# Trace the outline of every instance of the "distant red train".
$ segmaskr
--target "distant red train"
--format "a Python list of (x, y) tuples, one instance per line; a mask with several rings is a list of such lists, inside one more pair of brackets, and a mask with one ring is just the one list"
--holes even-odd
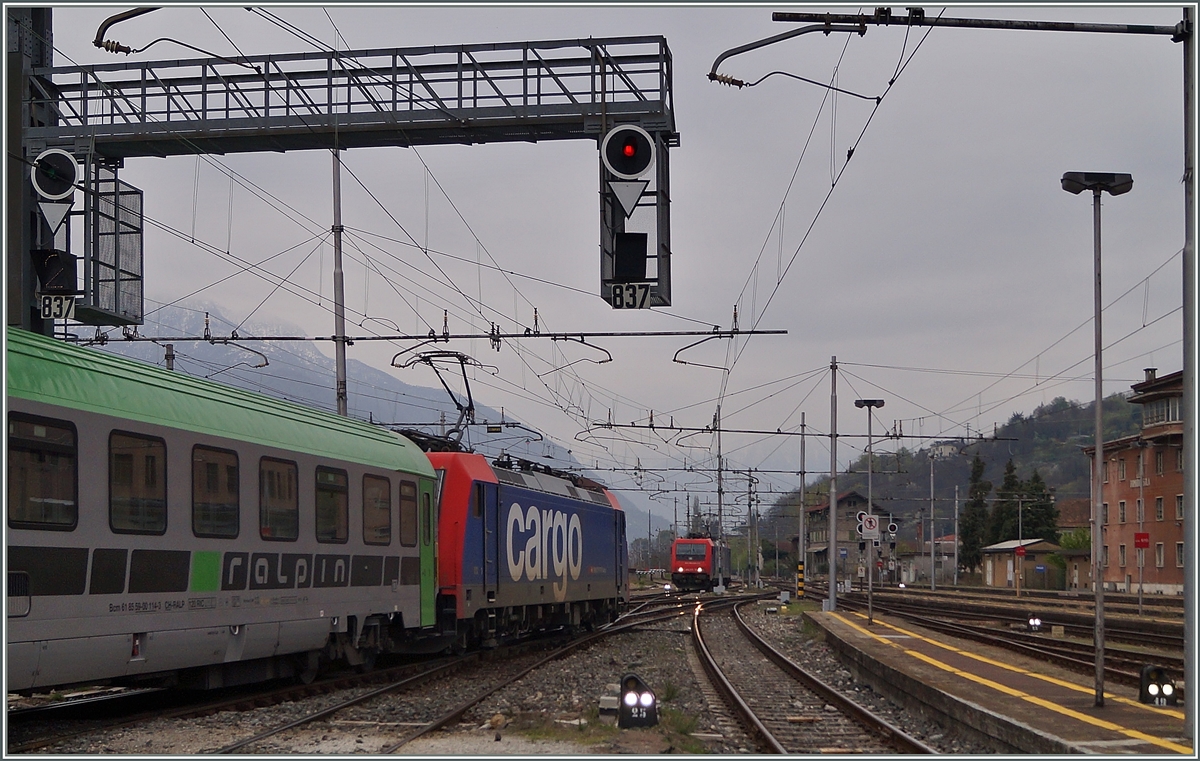
[(715, 586), (728, 584), (731, 564), (731, 557), (728, 545), (710, 538), (678, 538), (672, 543), (671, 556), (672, 583), (678, 589), (684, 591), (712, 591)]

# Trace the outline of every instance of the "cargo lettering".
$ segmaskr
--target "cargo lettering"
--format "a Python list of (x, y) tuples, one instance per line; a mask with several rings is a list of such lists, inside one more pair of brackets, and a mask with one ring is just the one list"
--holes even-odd
[(535, 506), (524, 507), (514, 502), (510, 507), (506, 520), (507, 546), (506, 551), (509, 574), (513, 581), (524, 579), (531, 581), (550, 579), (556, 601), (565, 601), (568, 576), (577, 581), (582, 569), (582, 530), (579, 516), (552, 509), (540, 510)]

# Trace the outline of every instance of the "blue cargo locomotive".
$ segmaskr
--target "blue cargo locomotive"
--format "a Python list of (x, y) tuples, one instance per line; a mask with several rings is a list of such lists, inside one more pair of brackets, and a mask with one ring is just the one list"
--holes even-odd
[(591, 480), (529, 464), (506, 461), (489, 462), (481, 455), (462, 452), (430, 452), (428, 457), (441, 478), (439, 545), (439, 606), (444, 618), (456, 620), (459, 647), (486, 644), (540, 630), (563, 627), (589, 627), (612, 620), (628, 597), (625, 517), (613, 495)]

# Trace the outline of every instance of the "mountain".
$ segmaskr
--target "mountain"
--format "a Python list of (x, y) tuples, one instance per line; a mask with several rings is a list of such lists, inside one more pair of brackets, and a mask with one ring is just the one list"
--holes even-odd
[[(167, 306), (153, 312), (154, 325), (141, 330), (153, 336), (196, 337), (210, 335), (213, 341), (170, 341), (126, 340), (119, 336), (93, 347), (164, 367), (166, 343), (174, 343), (174, 370), (326, 410), (336, 411), (334, 359), (323, 354), (312, 341), (269, 341), (270, 337), (303, 335), (303, 330), (289, 325), (248, 325), (237, 329), (238, 340), (230, 339), (233, 324), (211, 303), (182, 307)], [(460, 413), (445, 389), (411, 385), (360, 361), (347, 359), (349, 416), (380, 423), (429, 424), (421, 427), (426, 433), (441, 434), (454, 425)], [(569, 462), (568, 451), (543, 439), (539, 433), (479, 402), (475, 403), (475, 426), (469, 426), (462, 442), (497, 456), (504, 450), (515, 457)], [(443, 370), (452, 388), (460, 371), (457, 365)], [(487, 424), (502, 426), (500, 433), (487, 433)], [(81, 334), (80, 343), (88, 343), (88, 335)]]
[[(149, 336), (197, 337), (210, 335), (213, 341), (125, 340), (120, 333), (92, 347), (165, 367), (165, 344), (173, 342), (174, 370), (329, 411), (336, 411), (334, 359), (327, 356), (311, 341), (269, 341), (270, 337), (303, 335), (304, 331), (293, 325), (244, 325), (236, 331), (241, 340), (230, 340), (234, 325), (215, 304), (190, 303), (186, 306), (164, 306), (147, 316), (154, 322), (138, 329)], [(428, 434), (443, 433), (454, 425), (460, 414), (446, 390), (407, 384), (389, 374), (352, 358), (347, 360), (348, 413), (353, 417), (380, 423), (431, 423), (419, 429)], [(495, 457), (502, 453), (587, 475), (604, 484), (604, 474), (591, 474), (567, 449), (543, 437), (540, 432), (475, 401), (475, 425), (468, 427), (462, 443), (486, 456)], [(669, 527), (671, 520), (647, 515), (648, 505), (638, 505), (632, 497), (617, 494), (626, 515), (629, 537), (645, 536), (649, 520), (655, 532)], [(461, 376), (458, 366), (442, 370), (453, 389)], [(88, 344), (93, 337), (81, 331), (77, 337), (80, 343)], [(502, 428), (489, 434), (487, 424)]]

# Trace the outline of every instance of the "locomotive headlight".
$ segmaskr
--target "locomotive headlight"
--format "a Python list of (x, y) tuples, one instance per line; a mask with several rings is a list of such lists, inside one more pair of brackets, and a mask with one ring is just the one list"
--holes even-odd
[(680, 573), (684, 572), (684, 568), (682, 567), (678, 567), (676, 571)]
[(637, 693), (632, 691), (624, 693), (624, 702), (627, 706), (634, 707), (638, 702), (639, 697)]
[(648, 692), (644, 692), (639, 696), (638, 700), (643, 708), (649, 708), (654, 702), (654, 697), (652, 693)]

